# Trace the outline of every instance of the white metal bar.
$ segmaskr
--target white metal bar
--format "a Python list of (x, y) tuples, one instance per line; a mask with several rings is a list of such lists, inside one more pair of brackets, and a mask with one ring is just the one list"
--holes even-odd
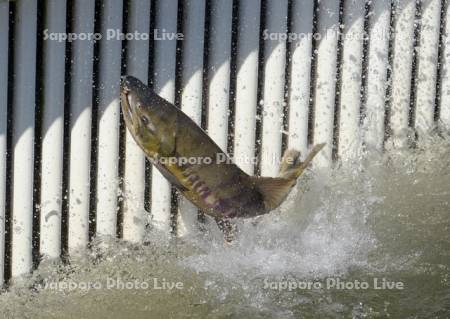
[[(43, 132), (42, 143), (41, 178), (41, 199), (40, 207), (41, 211), (40, 222), (40, 253), (51, 258), (58, 258), (61, 252), (61, 226), (63, 151), (64, 105), (65, 59), (65, 42), (54, 41), (47, 39), (44, 43), (44, 68), (43, 72), (44, 80), (43, 120), (42, 127)], [(66, 0), (47, 0), (46, 23), (45, 27), (49, 33), (66, 33)]]
[(418, 70), (416, 98), (415, 123), (415, 127), (420, 136), (428, 132), (434, 125), (434, 118), (436, 95), (436, 81), (438, 57), (440, 24), (441, 0), (423, 0), (421, 3), (422, 13), (421, 17), (420, 40), (420, 45), (418, 55)]
[(369, 51), (367, 81), (367, 93), (365, 109), (364, 134), (365, 142), (367, 147), (381, 151), (383, 147), (385, 131), (384, 123), (385, 119), (387, 79), (387, 74), (389, 58), (389, 48), (390, 30), (391, 0), (379, 0), (371, 2), (371, 14), (369, 24)]
[(6, 178), (7, 128), (7, 103), (8, 99), (7, 95), (8, 91), (8, 45), (9, 23), (9, 6), (8, 2), (2, 2), (0, 5), (0, 29), (3, 30), (0, 34), (0, 288), (4, 282), (5, 241), (5, 227), (6, 185)]
[[(87, 245), (89, 238), (89, 209), (90, 185), (91, 128), (92, 122), (93, 64), (93, 41), (86, 40), (82, 41), (73, 41), (72, 48), (71, 103), (70, 159), (69, 186), (70, 190), (69, 197), (69, 233), (68, 240), (69, 250), (74, 250)], [(77, 34), (88, 33), (94, 33), (95, 2), (88, 0), (74, 2), (74, 27), (73, 32)]]
[[(177, 14), (178, 0), (171, 1), (158, 1), (156, 5), (156, 36), (154, 58), (154, 73), (155, 71), (154, 85), (155, 91), (162, 97), (170, 102), (174, 102), (175, 98), (175, 83), (176, 61), (176, 40), (172, 39), (158, 40), (169, 34), (173, 35), (177, 33)], [(170, 228), (171, 189), (169, 183), (156, 168), (152, 172), (152, 196), (151, 209), (153, 221), (157, 228), (163, 231), (169, 232)]]
[[(116, 236), (118, 197), (118, 169), (119, 147), (119, 122), (120, 110), (119, 99), (121, 64), (121, 57), (122, 41), (117, 40), (116, 35), (122, 31), (122, 24), (123, 2), (115, 0), (106, 0), (103, 4), (101, 30), (102, 34), (107, 36), (100, 41), (99, 74), (99, 91), (98, 150), (97, 193), (96, 228), (97, 235), (106, 235), (114, 237)], [(112, 36), (108, 40), (108, 35)]]
[(440, 120), (445, 127), (450, 130), (450, 22), (450, 1), (446, 1), (446, 7), (442, 9), (447, 11), (444, 18), (445, 28), (443, 34), (443, 44), (442, 61), (440, 61), (442, 66), (441, 74), (440, 105)]
[[(283, 118), (283, 110), (285, 103), (285, 75), (286, 53), (286, 40), (271, 40), (270, 37), (264, 41), (264, 90), (262, 139), (261, 156), (261, 174), (264, 176), (276, 176), (279, 172), (279, 161), (281, 157), (282, 130)], [(288, 0), (279, 1), (273, 0), (267, 1), (266, 29), (268, 34), (286, 34), (287, 30), (287, 18)]]
[(410, 105), (411, 83), (413, 54), (415, 14), (415, 10), (416, 2), (408, 0), (397, 0), (395, 14), (395, 23), (394, 51), (392, 77), (392, 96), (391, 103), (390, 126), (392, 133), (391, 139), (393, 146), (399, 148), (406, 147), (408, 143), (409, 128), (408, 128)]
[(289, 135), (288, 144), (289, 148), (298, 149), (305, 157), (307, 150), (308, 118), (310, 99), (311, 58), (312, 48), (314, 1), (295, 0), (292, 4), (292, 18), (291, 33), (295, 40), (291, 42), (290, 80), (289, 105)]
[(363, 49), (364, 21), (365, 1), (359, 0), (349, 0), (344, 2), (344, 20), (343, 43), (342, 72), (340, 102), (339, 135), (338, 155), (344, 161), (355, 157), (361, 151), (362, 141), (360, 127), (361, 87)]
[[(126, 132), (126, 147), (124, 177), (124, 190), (125, 192), (124, 205), (125, 210), (123, 216), (123, 239), (133, 242), (141, 242), (144, 235), (145, 226), (147, 221), (144, 207), (145, 195), (145, 157), (141, 149), (137, 145), (128, 130)], [(133, 40), (127, 42), (127, 74), (135, 76), (145, 83), (148, 81), (148, 71), (149, 45), (147, 41)], [(151, 2), (147, 0), (132, 0), (129, 5), (129, 17), (128, 24), (129, 32), (139, 32), (142, 34), (149, 34)]]
[(184, 2), (183, 35), (184, 33), (182, 60), (183, 58), (181, 104), (183, 112), (190, 116), (199, 126), (201, 122), (202, 110), (203, 68), (204, 30), (205, 14), (205, 0), (188, 0)]
[(217, 144), (226, 152), (227, 146), (230, 80), (231, 41), (232, 19), (232, 1), (213, 0), (211, 7), (211, 20), (209, 40), (208, 46), (209, 50), (208, 63), (209, 67), (208, 108), (208, 133)]
[(237, 69), (236, 90), (235, 113), (235, 124), (234, 153), (235, 163), (248, 174), (253, 175), (255, 166), (253, 160), (255, 156), (255, 140), (256, 120), (258, 81), (259, 34), (260, 28), (261, 0), (239, 1), (239, 25), (237, 45)]
[[(183, 31), (184, 37), (183, 43), (182, 80), (181, 109), (199, 125), (201, 125), (203, 77), (203, 63), (204, 35), (205, 11), (205, 0), (185, 0), (184, 5)], [(179, 219), (178, 217), (177, 231), (179, 236), (187, 235), (194, 230), (197, 223), (198, 209), (185, 198), (180, 199)]]
[(34, 156), (35, 99), (36, 51), (37, 11), (37, 2), (33, 0), (25, 0), (16, 2), (16, 11), (14, 61), (14, 70), (15, 76), (13, 98), (13, 106), (14, 110), (13, 119), (13, 188), (12, 211), (12, 249), (11, 272), (13, 277), (26, 273), (32, 269), (32, 239)]
[(335, 106), (337, 51), (337, 47), (339, 27), (339, 0), (324, 0), (319, 3), (317, 32), (320, 36), (317, 45), (317, 64), (315, 88), (314, 121), (314, 144), (326, 143), (324, 149), (316, 156), (315, 163), (320, 166), (330, 166), (332, 159), (334, 114)]

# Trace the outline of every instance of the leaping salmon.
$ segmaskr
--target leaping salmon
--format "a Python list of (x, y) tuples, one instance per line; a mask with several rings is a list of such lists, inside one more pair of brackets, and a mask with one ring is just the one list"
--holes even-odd
[(250, 176), (233, 163), (226, 153), (209, 137), (205, 131), (177, 107), (160, 97), (148, 87), (135, 77), (125, 75), (121, 82), (121, 105), (126, 125), (136, 142), (156, 168), (189, 200), (205, 213), (215, 218), (221, 229), (228, 228), (227, 223), (231, 218), (247, 218), (265, 214), (278, 207), (287, 196), (304, 170), (314, 157), (322, 148), (324, 144), (315, 145), (303, 163), (300, 159), (300, 152), (293, 150), (287, 150), (282, 158), (280, 171), (278, 177), (264, 177)]

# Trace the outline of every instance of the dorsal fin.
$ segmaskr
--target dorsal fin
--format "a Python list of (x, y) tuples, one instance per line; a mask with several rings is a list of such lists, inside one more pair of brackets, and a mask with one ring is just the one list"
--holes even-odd
[(290, 180), (282, 178), (262, 177), (249, 177), (254, 185), (259, 191), (262, 194), (265, 207), (267, 211), (272, 210), (276, 208), (282, 203), (289, 193), (291, 189), (295, 184), (296, 180)]

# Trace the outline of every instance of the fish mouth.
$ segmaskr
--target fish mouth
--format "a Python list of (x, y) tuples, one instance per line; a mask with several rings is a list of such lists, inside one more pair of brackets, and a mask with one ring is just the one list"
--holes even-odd
[(121, 77), (120, 90), (122, 103), (124, 107), (127, 114), (132, 118), (137, 115), (140, 103), (142, 99), (142, 89), (143, 83), (135, 77), (127, 75)]
[(131, 100), (130, 96), (129, 91), (123, 90), (121, 92), (121, 103), (123, 112), (126, 117), (127, 117), (131, 120), (133, 118), (133, 114), (131, 104)]
[(138, 121), (136, 119), (137, 115), (135, 113), (135, 108), (134, 104), (132, 100), (132, 91), (128, 86), (124, 85), (123, 79), (122, 81), (120, 94), (121, 98), (121, 101), (122, 111), (125, 119), (135, 131), (137, 128)]
[(127, 75), (121, 77), (120, 90), (122, 110), (126, 123), (131, 132), (137, 134), (140, 128), (143, 124), (141, 119), (142, 119), (143, 108), (144, 102), (146, 98), (148, 88), (138, 79), (133, 76)]

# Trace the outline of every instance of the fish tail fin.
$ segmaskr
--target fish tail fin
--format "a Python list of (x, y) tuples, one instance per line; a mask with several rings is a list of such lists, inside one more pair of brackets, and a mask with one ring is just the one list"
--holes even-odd
[(278, 207), (285, 199), (295, 184), (297, 179), (319, 151), (323, 148), (325, 144), (319, 144), (314, 146), (311, 151), (303, 162), (300, 161), (300, 152), (293, 150), (287, 150), (284, 155), (281, 165), (279, 176), (275, 178), (269, 177), (251, 177), (252, 182), (259, 191), (262, 194), (266, 210), (269, 211)]
[(258, 190), (262, 195), (265, 208), (266, 212), (276, 208), (282, 203), (289, 193), (292, 188), (295, 184), (295, 180), (292, 180), (279, 177), (274, 178), (270, 177), (251, 177), (253, 183)]
[(300, 152), (292, 149), (287, 150), (284, 154), (281, 163), (279, 177), (296, 180), (303, 172), (313, 159), (318, 153), (325, 145), (325, 143), (321, 143), (323, 144), (318, 144), (313, 147), (304, 161), (300, 161)]
[(278, 177), (286, 178), (286, 177), (290, 175), (290, 172), (294, 171), (300, 165), (301, 165), (300, 157), (301, 153), (298, 151), (294, 149), (287, 149), (283, 155), (281, 162), (280, 169)]

